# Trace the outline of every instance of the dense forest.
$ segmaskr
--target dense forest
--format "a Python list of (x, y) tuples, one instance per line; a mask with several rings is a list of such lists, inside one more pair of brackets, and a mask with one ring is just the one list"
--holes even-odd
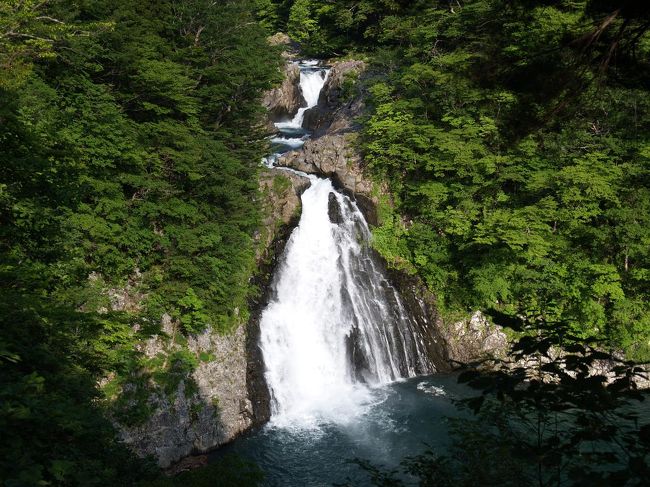
[(363, 122), (362, 149), (369, 172), (390, 185), (394, 203), (383, 208), (383, 223), (375, 232), (375, 245), (392, 264), (422, 277), (448, 312), (496, 308), (501, 312), (543, 317), (545, 321), (567, 324), (580, 340), (596, 340), (639, 360), (650, 360), (650, 152), (650, 9), (644, 1), (581, 0), (377, 1), (322, 2), (306, 0), (276, 2), (259, 0), (267, 22), (279, 29), (285, 28), (311, 55), (367, 57), (373, 67), (359, 89), (366, 90), (371, 112)]
[[(197, 357), (179, 352), (163, 364), (145, 364), (133, 345), (160, 331), (160, 317), (167, 312), (180, 326), (179, 339), (210, 327), (226, 334), (246, 318), (255, 263), (254, 235), (261, 225), (257, 173), (265, 149), (261, 95), (280, 81), (280, 53), (265, 41), (269, 34), (286, 31), (308, 57), (365, 59), (370, 67), (352, 88), (367, 98), (359, 143), (369, 175), (391, 188), (374, 232), (374, 245), (392, 266), (420, 277), (438, 298), (441, 309), (450, 319), (475, 308), (547, 324), (583, 343), (606, 347), (636, 361), (650, 361), (650, 4), (643, 0), (180, 0), (7, 0), (0, 2), (0, 304), (0, 480), (7, 486), (56, 485), (202, 485), (198, 477), (161, 480), (153, 462), (138, 459), (116, 440), (110, 414), (135, 424), (148, 413), (135, 388), (115, 399), (114, 390), (146, 365), (153, 382), (163, 390), (196, 365)], [(110, 289), (133, 287), (143, 301), (111, 312)], [(255, 468), (236, 462), (211, 468), (243, 472), (252, 486), (259, 479)], [(98, 389), (98, 380), (112, 375), (112, 388)]]
[[(262, 92), (279, 79), (279, 56), (268, 45), (247, 1), (62, 1), (1, 1), (0, 5), (0, 144), (3, 153), (0, 180), (0, 383), (1, 477), (6, 485), (128, 485), (141, 474), (142, 468), (118, 442), (102, 410), (112, 391), (96, 391), (96, 380), (112, 373), (114, 389), (143, 364), (133, 344), (160, 330), (160, 317), (165, 311), (182, 324), (183, 333), (195, 333), (210, 325), (226, 333), (245, 312), (254, 262), (253, 233), (259, 226), (256, 170), (264, 150), (259, 124), (263, 111), (259, 102)], [(148, 367), (162, 387), (195, 365), (197, 358), (179, 351), (165, 366)], [(111, 313), (108, 290), (131, 284), (147, 300)], [(134, 421), (147, 412), (125, 393), (121, 400), (123, 421)]]

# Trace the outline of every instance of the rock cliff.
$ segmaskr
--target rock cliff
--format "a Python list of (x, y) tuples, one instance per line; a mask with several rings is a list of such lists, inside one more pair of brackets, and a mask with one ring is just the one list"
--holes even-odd
[(119, 431), (124, 442), (141, 456), (153, 456), (161, 467), (165, 467), (193, 453), (203, 452), (229, 441), (255, 424), (252, 403), (248, 396), (246, 372), (246, 331), (242, 324), (233, 334), (221, 335), (209, 329), (199, 335), (188, 337), (186, 345), (167, 339), (179, 333), (169, 315), (164, 315), (163, 320), (162, 334), (152, 337), (143, 344), (141, 350), (148, 359), (171, 359), (174, 352), (186, 350), (198, 357), (203, 357), (189, 377), (180, 379), (172, 392), (152, 389), (147, 401), (152, 413), (142, 424), (127, 426), (118, 422)]
[(266, 93), (263, 99), (263, 104), (268, 111), (271, 119), (277, 119), (288, 118), (297, 112), (298, 109), (305, 104), (299, 87), (300, 71), (296, 63), (290, 62), (285, 65), (284, 72), (284, 80), (280, 86)]

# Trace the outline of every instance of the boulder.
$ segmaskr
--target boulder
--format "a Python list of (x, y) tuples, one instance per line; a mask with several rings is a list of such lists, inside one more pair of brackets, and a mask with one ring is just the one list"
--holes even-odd
[(364, 108), (363, 93), (359, 91), (356, 81), (366, 69), (366, 65), (363, 61), (353, 60), (333, 62), (326, 82), (321, 92), (317, 106), (305, 112), (304, 127), (319, 136), (325, 134), (332, 134), (349, 132), (357, 129), (354, 119), (362, 113)]

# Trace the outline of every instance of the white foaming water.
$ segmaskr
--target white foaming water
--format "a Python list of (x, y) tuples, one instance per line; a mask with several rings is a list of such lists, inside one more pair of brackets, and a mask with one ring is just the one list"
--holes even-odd
[(433, 369), (415, 332), (413, 324), (405, 314), (397, 293), (386, 280), (381, 266), (368, 247), (370, 233), (363, 215), (351, 200), (333, 189), (331, 181), (310, 176), (313, 185), (302, 194), (302, 219), (288, 241), (283, 260), (276, 273), (271, 301), (261, 316), (260, 344), (266, 365), (266, 380), (271, 393), (272, 423), (282, 427), (313, 427), (322, 422), (347, 423), (362, 415), (377, 397), (371, 388), (400, 378), (413, 376)]
[(427, 394), (434, 396), (442, 397), (447, 395), (447, 394), (443, 387), (432, 385), (426, 382), (421, 382), (417, 384), (417, 390), (421, 391)]
[(318, 104), (319, 95), (326, 81), (329, 74), (329, 70), (324, 68), (315, 68), (317, 61), (301, 63), (300, 80), (300, 88), (307, 105), (299, 109), (293, 119), (287, 122), (279, 122), (274, 124), (279, 130), (294, 129), (301, 129), (304, 121), (304, 116), (306, 111), (314, 107)]
[(281, 146), (285, 146), (293, 150), (300, 148), (305, 145), (305, 137), (290, 137), (276, 136), (278, 137), (273, 137), (269, 139), (272, 144), (277, 144)]

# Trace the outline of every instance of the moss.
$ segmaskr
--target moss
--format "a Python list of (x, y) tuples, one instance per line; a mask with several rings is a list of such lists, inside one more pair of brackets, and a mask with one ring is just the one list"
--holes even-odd
[(174, 351), (170, 354), (166, 362), (167, 367), (157, 370), (152, 374), (155, 381), (161, 388), (167, 397), (173, 398), (177, 391), (181, 381), (185, 380), (186, 392), (186, 396), (190, 396), (194, 393), (188, 391), (193, 381), (190, 375), (195, 370), (198, 365), (198, 360), (195, 354), (186, 349), (182, 349)]
[(351, 102), (354, 98), (358, 97), (360, 93), (359, 84), (359, 80), (361, 71), (357, 70), (352, 70), (343, 74), (343, 80), (341, 84), (340, 91), (340, 99), (343, 104)]
[(219, 409), (220, 405), (220, 401), (218, 396), (212, 396), (211, 399), (211, 404), (215, 409)]
[(205, 409), (206, 405), (205, 405), (201, 403), (194, 403), (190, 406), (189, 411), (190, 420), (193, 424), (194, 423), (198, 422), (200, 413)]
[(189, 399), (199, 394), (199, 388), (197, 383), (192, 376), (188, 376), (185, 380), (185, 387), (184, 391), (185, 393), (185, 397)]
[(379, 226), (375, 227), (372, 232), (372, 245), (387, 262), (389, 266), (406, 272), (414, 275), (416, 271), (409, 258), (410, 254), (405, 237), (408, 231), (395, 211), (389, 197), (385, 195), (380, 195), (377, 207), (377, 211)]
[(216, 360), (216, 356), (214, 354), (207, 352), (200, 352), (199, 355), (199, 360), (204, 363), (208, 362), (212, 362)]
[(154, 411), (154, 409), (150, 402), (151, 392), (149, 388), (149, 382), (150, 376), (147, 374), (137, 374), (126, 377), (122, 377), (118, 376), (103, 388), (103, 392), (109, 403), (109, 410), (115, 419), (122, 424), (132, 427), (142, 425), (150, 418)]

